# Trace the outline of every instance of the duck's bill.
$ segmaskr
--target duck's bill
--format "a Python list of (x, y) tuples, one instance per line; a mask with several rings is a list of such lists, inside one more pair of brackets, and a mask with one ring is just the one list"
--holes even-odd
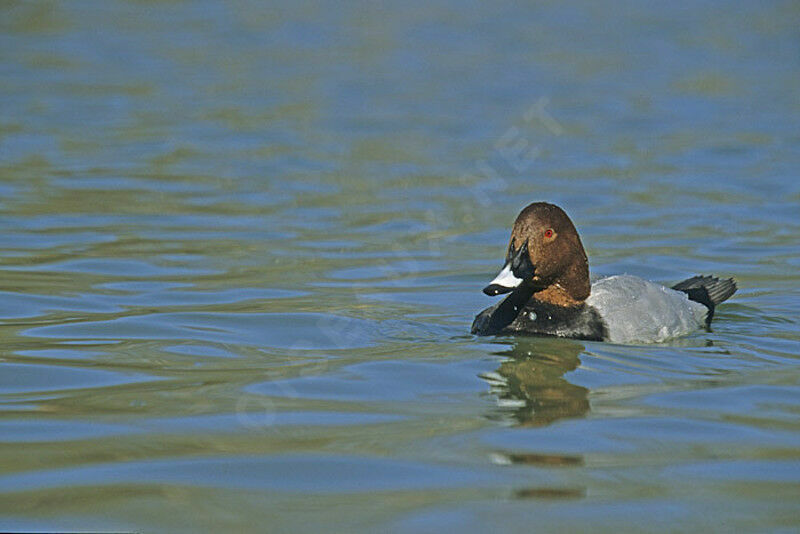
[(482, 291), (487, 295), (494, 296), (510, 292), (519, 286), (524, 280), (515, 276), (512, 270), (511, 264), (507, 263), (496, 277)]

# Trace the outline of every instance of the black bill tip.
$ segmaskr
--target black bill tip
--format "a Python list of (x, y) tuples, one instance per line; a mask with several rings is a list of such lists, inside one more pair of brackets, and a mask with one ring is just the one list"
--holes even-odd
[(483, 290), (484, 293), (489, 296), (495, 296), (511, 292), (514, 288), (505, 287), (498, 284), (491, 284), (486, 287)]

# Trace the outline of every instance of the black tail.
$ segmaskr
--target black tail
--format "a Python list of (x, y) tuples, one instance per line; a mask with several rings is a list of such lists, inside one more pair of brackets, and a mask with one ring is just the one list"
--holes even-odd
[(731, 278), (722, 280), (712, 276), (696, 276), (675, 284), (672, 288), (686, 293), (689, 299), (700, 303), (706, 306), (709, 310), (706, 320), (706, 324), (709, 325), (713, 317), (716, 305), (720, 304), (729, 298), (736, 292), (737, 288), (735, 281)]

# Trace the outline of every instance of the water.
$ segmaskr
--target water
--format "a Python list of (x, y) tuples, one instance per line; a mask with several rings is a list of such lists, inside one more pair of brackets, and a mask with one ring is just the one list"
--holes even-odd
[[(800, 248), (800, 133), (800, 11), (794, 2), (603, 5), (580, 1), (532, 6), (451, 3), (264, 5), (259, 2), (3, 2), (0, 8), (0, 529), (21, 530), (437, 532), (531, 531), (791, 531), (800, 527)], [(548, 339), (476, 338), (467, 334), (474, 314), (493, 301), (479, 292), (501, 265), (511, 222), (521, 207), (534, 200), (556, 201), (572, 216), (585, 242), (594, 275), (628, 273), (668, 283), (702, 272), (736, 277), (741, 290), (718, 310), (713, 329), (662, 345), (630, 346)]]

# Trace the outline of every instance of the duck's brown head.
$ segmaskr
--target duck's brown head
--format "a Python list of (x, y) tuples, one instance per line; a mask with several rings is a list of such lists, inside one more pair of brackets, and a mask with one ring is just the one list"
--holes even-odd
[(509, 292), (523, 285), (533, 287), (535, 298), (560, 305), (575, 305), (581, 303), (589, 296), (590, 286), (587, 256), (574, 225), (565, 212), (556, 205), (538, 201), (524, 208), (514, 223), (504, 267), (498, 275), (483, 291), (491, 296)]

